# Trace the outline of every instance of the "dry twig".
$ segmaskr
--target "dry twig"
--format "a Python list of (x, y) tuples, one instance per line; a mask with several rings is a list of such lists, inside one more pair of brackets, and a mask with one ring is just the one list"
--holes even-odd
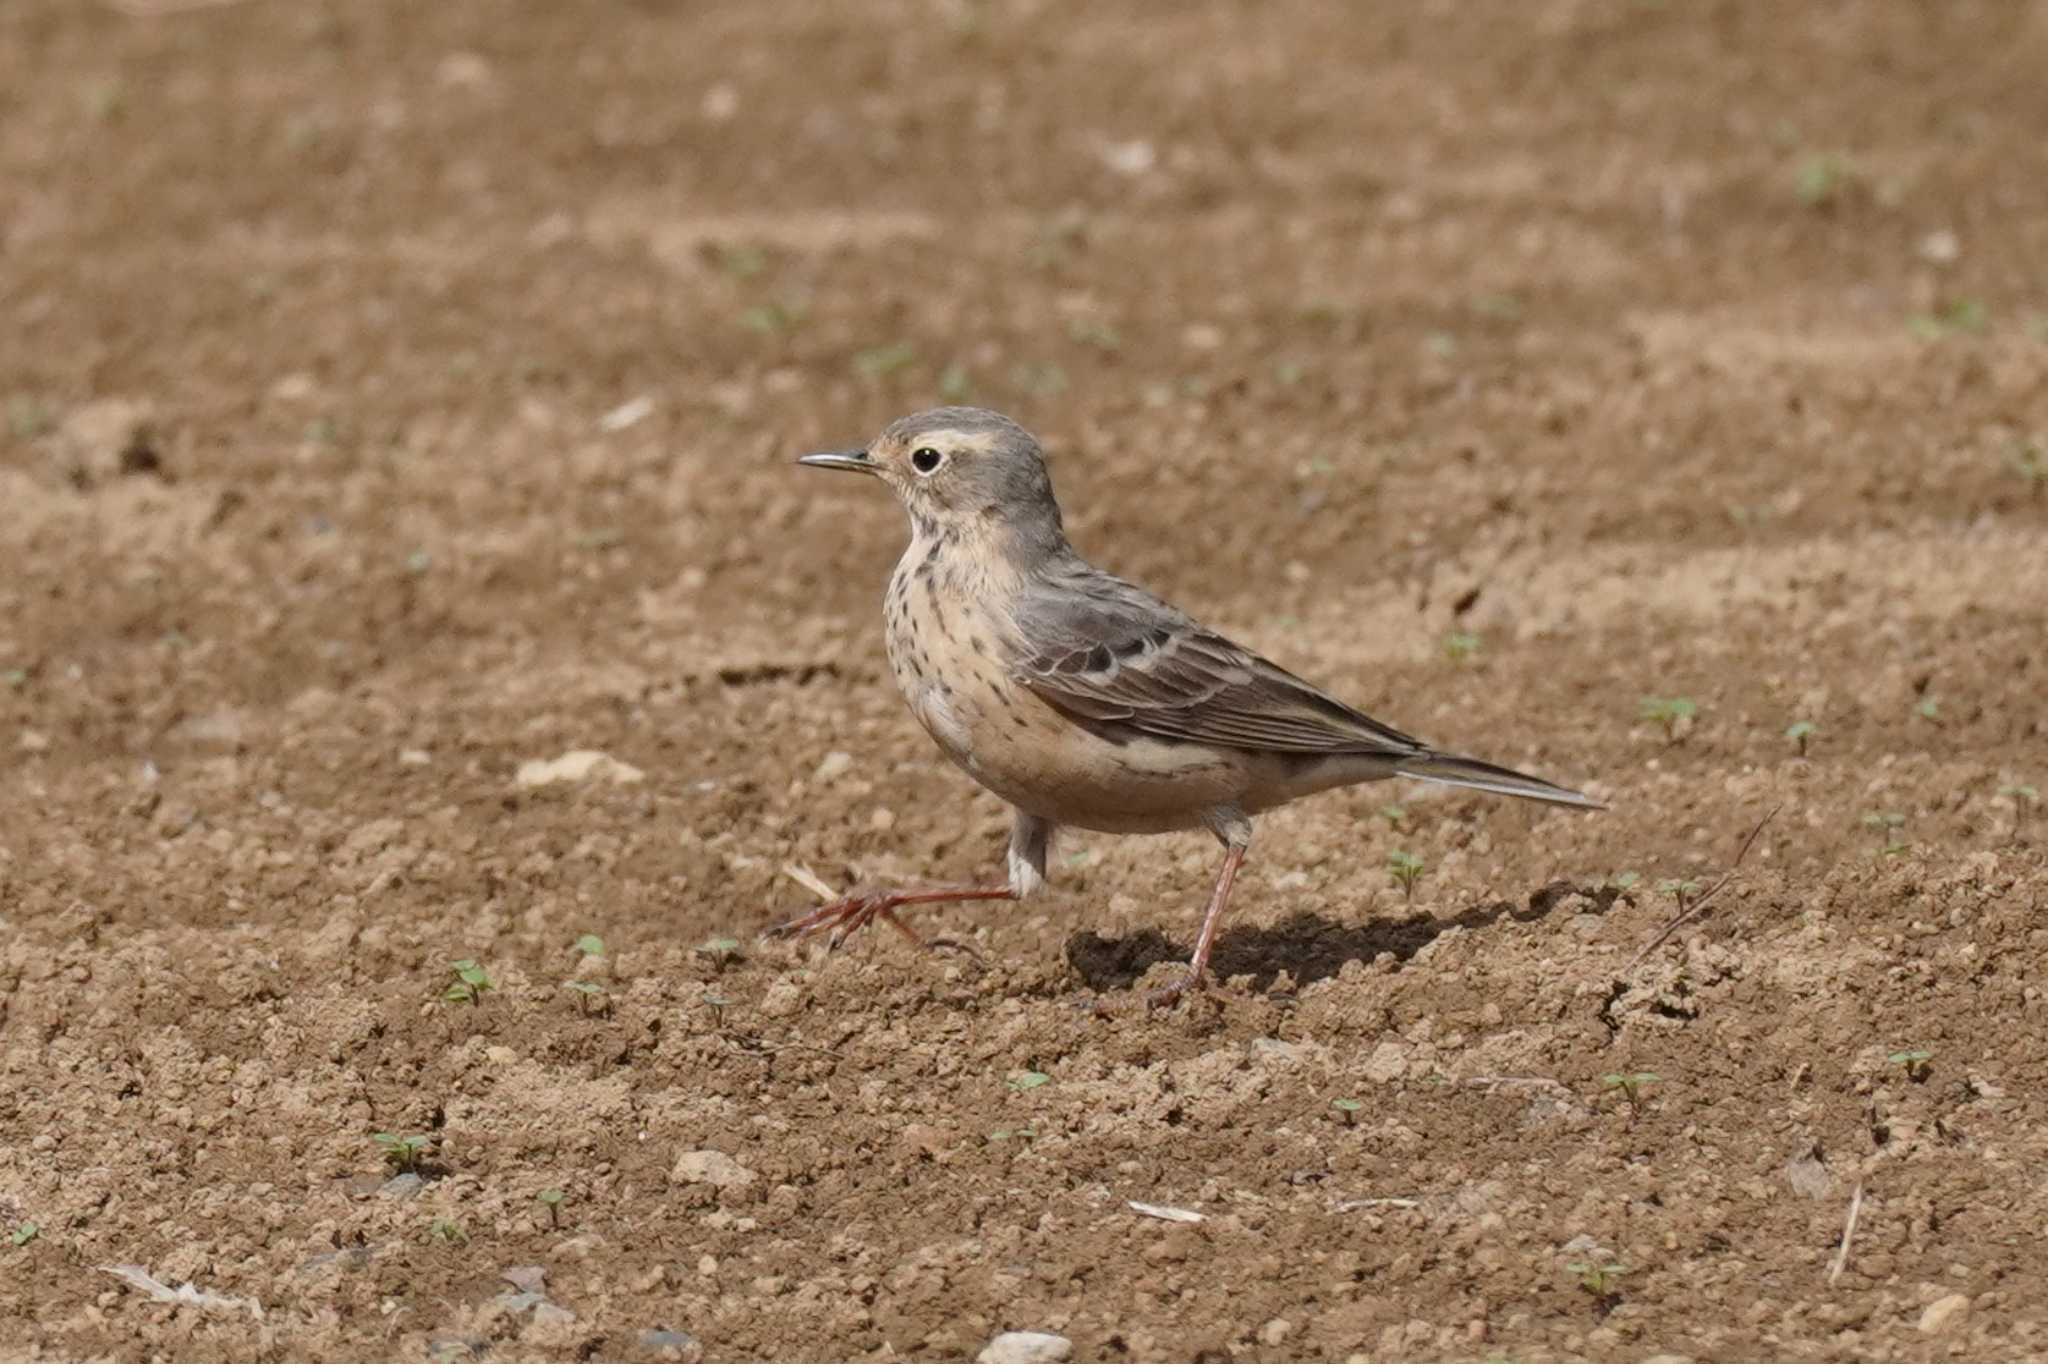
[(1773, 806), (1755, 825), (1744, 840), (1734, 860), (1718, 880), (1694, 902), (1675, 917), (1623, 968), (1621, 974), (1625, 976), (1650, 954), (1665, 942), (1685, 923), (1697, 917), (1707, 905), (1731, 880), (1765, 827), (1782, 806)]
[(1838, 1251), (1830, 1267), (1827, 1280), (1830, 1285), (1834, 1284), (1846, 1268), (1863, 1200), (1863, 1186), (1860, 1181), (1853, 1191)]

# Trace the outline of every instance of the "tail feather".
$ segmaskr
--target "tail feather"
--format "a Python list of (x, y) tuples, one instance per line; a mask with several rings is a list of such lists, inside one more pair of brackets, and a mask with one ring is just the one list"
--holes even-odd
[(1398, 762), (1395, 771), (1400, 775), (1451, 785), (1557, 804), (1590, 809), (1604, 809), (1606, 805), (1581, 793), (1511, 769), (1472, 758), (1431, 751)]

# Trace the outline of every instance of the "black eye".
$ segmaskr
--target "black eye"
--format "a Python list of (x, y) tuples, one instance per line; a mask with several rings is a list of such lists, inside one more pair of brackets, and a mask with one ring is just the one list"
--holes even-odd
[(943, 457), (940, 451), (931, 447), (921, 447), (914, 451), (911, 457), (911, 464), (915, 471), (923, 476), (935, 472), (942, 462)]

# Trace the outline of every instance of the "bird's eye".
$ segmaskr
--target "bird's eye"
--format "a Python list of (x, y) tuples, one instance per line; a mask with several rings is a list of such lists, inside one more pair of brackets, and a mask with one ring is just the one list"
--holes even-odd
[(928, 475), (936, 471), (943, 461), (943, 454), (933, 447), (919, 447), (911, 456), (912, 467), (919, 475)]

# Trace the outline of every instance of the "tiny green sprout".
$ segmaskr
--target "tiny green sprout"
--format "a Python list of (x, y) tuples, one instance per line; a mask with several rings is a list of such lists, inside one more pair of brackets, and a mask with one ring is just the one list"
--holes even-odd
[(703, 1002), (713, 1011), (714, 1015), (715, 1026), (723, 1027), (723, 1010), (731, 1004), (730, 999), (720, 995), (707, 993), (701, 997)]
[(1821, 208), (1833, 201), (1849, 174), (1850, 168), (1843, 159), (1833, 154), (1822, 153), (1804, 157), (1795, 169), (1793, 186), (1795, 195), (1800, 203), (1810, 208)]
[(1481, 640), (1478, 635), (1466, 632), (1452, 632), (1446, 636), (1443, 642), (1444, 654), (1453, 662), (1466, 662), (1477, 656), (1481, 648)]
[(599, 935), (587, 933), (578, 937), (573, 946), (578, 953), (586, 957), (602, 957), (606, 950), (604, 941)]
[(1396, 850), (1388, 855), (1388, 868), (1391, 879), (1403, 888), (1405, 898), (1412, 902), (1415, 886), (1424, 874), (1426, 865), (1423, 859), (1404, 850)]
[(1356, 1114), (1364, 1107), (1358, 1099), (1345, 1097), (1332, 1100), (1331, 1107), (1342, 1115), (1347, 1126), (1355, 1122)]
[(579, 994), (581, 1010), (588, 1014), (593, 999), (599, 1000), (601, 1009), (608, 1012), (610, 1005), (609, 995), (602, 984), (577, 980), (565, 982), (564, 988)]
[(551, 1229), (559, 1229), (559, 1212), (564, 1196), (560, 1189), (551, 1188), (541, 1191), (537, 1196), (537, 1201), (548, 1209)]
[(456, 1245), (467, 1244), (469, 1237), (460, 1223), (448, 1218), (436, 1218), (430, 1223), (429, 1234), (434, 1238), (447, 1243)]
[(1618, 1091), (1625, 1097), (1632, 1111), (1640, 1113), (1643, 1088), (1651, 1084), (1661, 1083), (1661, 1077), (1653, 1072), (1612, 1073), (1602, 1076), (1603, 1087), (1610, 1091)]
[(1628, 1272), (1628, 1265), (1619, 1262), (1575, 1261), (1566, 1265), (1567, 1270), (1577, 1275), (1582, 1288), (1597, 1299), (1608, 1299), (1617, 1293), (1620, 1278)]
[(1664, 729), (1668, 742), (1676, 742), (1685, 724), (1696, 717), (1699, 707), (1693, 699), (1682, 697), (1667, 698), (1647, 696), (1641, 700), (1639, 713), (1641, 719), (1658, 724)]
[(474, 1006), (479, 1005), (484, 994), (496, 988), (495, 984), (476, 959), (461, 959), (452, 963), (450, 968), (455, 977), (443, 993), (443, 999), (450, 1003), (466, 1003)]
[(1692, 898), (1700, 888), (1697, 880), (1689, 879), (1668, 878), (1658, 881), (1656, 888), (1659, 893), (1673, 896), (1681, 913), (1686, 910)]
[(1900, 833), (1906, 821), (1904, 813), (1891, 811), (1866, 813), (1862, 819), (1863, 825), (1878, 831), (1885, 840), (1880, 851), (1886, 856), (1897, 856), (1906, 851), (1908, 846), (1904, 841)]
[(1796, 745), (1799, 756), (1806, 757), (1809, 741), (1818, 731), (1817, 725), (1811, 721), (1799, 720), (1788, 726), (1784, 733), (1784, 737)]
[(747, 279), (759, 274), (767, 267), (766, 254), (756, 247), (744, 245), (726, 245), (715, 248), (719, 266), (725, 273), (737, 279)]
[(741, 325), (764, 336), (777, 336), (793, 330), (804, 321), (808, 313), (808, 306), (800, 302), (771, 302), (748, 308), (740, 316)]
[(1122, 341), (1118, 333), (1106, 323), (1089, 319), (1075, 319), (1068, 324), (1067, 332), (1070, 340), (1111, 354), (1121, 349)]
[(863, 349), (855, 354), (853, 361), (854, 369), (863, 378), (880, 379), (896, 373), (914, 364), (917, 359), (917, 351), (906, 341)]
[(1938, 723), (1940, 719), (1940, 708), (1939, 703), (1933, 696), (1922, 699), (1915, 707), (1915, 714), (1928, 721)]
[(1924, 1081), (1930, 1072), (1931, 1051), (1924, 1049), (1894, 1051), (1886, 1058), (1889, 1064), (1902, 1067), (1910, 1081), (1917, 1083)]
[(1032, 1070), (1024, 1070), (1010, 1074), (1006, 1082), (1011, 1090), (1024, 1091), (1042, 1086), (1050, 1082), (1051, 1077), (1045, 1073)]
[(1931, 341), (1962, 333), (1982, 333), (1988, 326), (1988, 310), (1980, 299), (1959, 297), (1934, 313), (1914, 315), (1908, 319), (1908, 329), (1917, 338)]
[(1393, 829), (1398, 829), (1402, 826), (1408, 815), (1407, 807), (1399, 802), (1390, 802), (1379, 809), (1378, 814)]
[(973, 393), (971, 374), (964, 365), (955, 362), (946, 366), (940, 374), (937, 387), (939, 397), (949, 404), (963, 404)]
[(740, 955), (741, 942), (736, 938), (727, 936), (715, 936), (705, 941), (697, 950), (704, 955), (709, 957), (717, 970), (722, 971)]
[(1617, 890), (1626, 891), (1634, 887), (1641, 879), (1640, 873), (1630, 870), (1616, 873), (1608, 878), (1607, 884)]
[(32, 1222), (20, 1224), (9, 1236), (10, 1245), (19, 1248), (27, 1245), (39, 1236), (40, 1230), (38, 1225)]
[(422, 1156), (430, 1147), (433, 1139), (424, 1135), (404, 1135), (388, 1132), (372, 1133), (372, 1139), (380, 1148), (387, 1163), (400, 1173), (417, 1173)]

